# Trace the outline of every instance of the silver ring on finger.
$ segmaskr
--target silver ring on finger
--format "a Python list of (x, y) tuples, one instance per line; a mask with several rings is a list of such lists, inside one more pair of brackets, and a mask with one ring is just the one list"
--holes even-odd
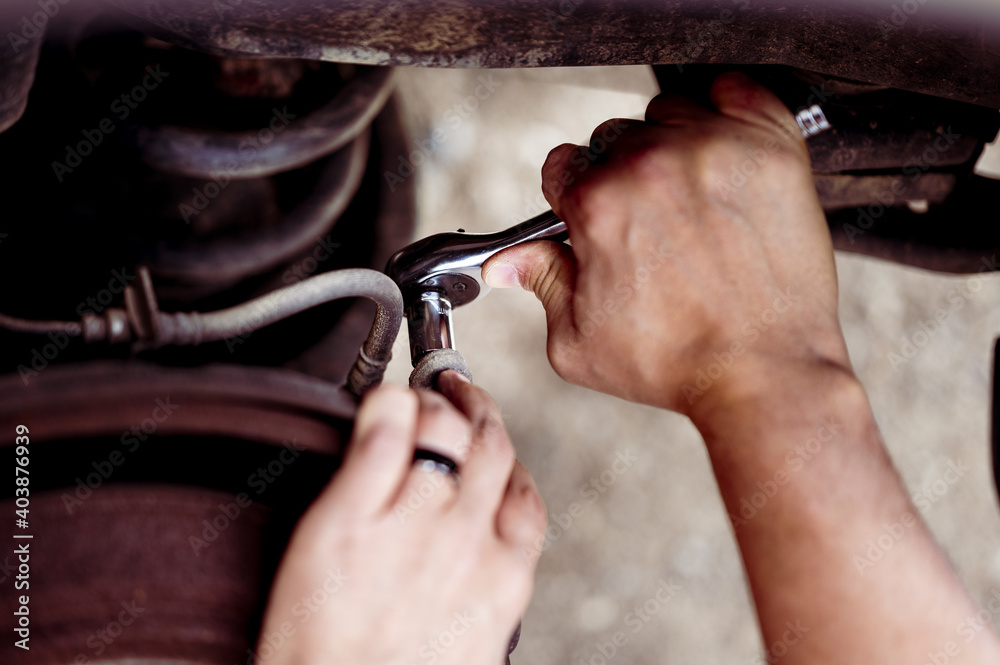
[(413, 462), (414, 468), (427, 472), (436, 472), (444, 474), (454, 480), (458, 481), (458, 466), (456, 462), (445, 455), (418, 446), (414, 453), (414, 457)]

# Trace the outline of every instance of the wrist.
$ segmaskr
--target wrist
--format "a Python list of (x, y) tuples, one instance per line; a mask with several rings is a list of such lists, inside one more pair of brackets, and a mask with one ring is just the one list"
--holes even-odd
[(768, 432), (814, 428), (818, 418), (839, 416), (855, 418), (870, 411), (864, 389), (847, 362), (837, 362), (822, 358), (800, 359), (755, 358), (747, 358), (740, 374), (714, 390), (710, 390), (691, 404), (688, 415), (711, 449), (738, 446), (759, 447), (772, 437), (761, 436)]

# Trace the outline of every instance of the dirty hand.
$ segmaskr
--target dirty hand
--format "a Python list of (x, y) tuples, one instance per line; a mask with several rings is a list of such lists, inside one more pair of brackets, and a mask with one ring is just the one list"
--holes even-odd
[[(544, 507), (529, 473), (518, 462), (491, 397), (453, 372), (445, 372), (438, 382), (451, 402), (436, 394), (386, 386), (369, 392), (361, 406), (343, 468), (301, 520), (286, 553), (273, 588), (257, 650), (263, 665), (342, 663), (361, 665), (393, 665), (434, 661), (441, 665), (501, 665), (508, 643), (531, 594), (538, 542), (545, 527)], [(459, 480), (412, 463), (416, 443), (459, 462)]]
[(772, 93), (741, 74), (726, 74), (711, 89), (712, 111), (686, 99), (660, 95), (647, 106), (646, 121), (610, 120), (595, 130), (589, 147), (562, 145), (551, 151), (543, 168), (543, 190), (557, 215), (568, 224), (572, 247), (546, 242), (523, 244), (495, 255), (483, 266), (485, 280), (496, 287), (519, 285), (536, 293), (547, 311), (548, 354), (553, 367), (565, 380), (631, 400), (693, 414), (723, 408), (762, 389), (761, 382), (783, 365), (796, 372), (814, 366), (849, 367), (838, 319), (836, 275), (830, 238), (812, 180), (808, 154), (792, 115)]

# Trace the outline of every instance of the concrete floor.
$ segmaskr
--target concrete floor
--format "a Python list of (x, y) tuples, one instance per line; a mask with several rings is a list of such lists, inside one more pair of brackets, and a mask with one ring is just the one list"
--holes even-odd
[[(527, 615), (514, 663), (604, 665), (599, 644), (623, 629), (630, 638), (607, 663), (749, 663), (762, 649), (734, 540), (699, 435), (685, 418), (580, 389), (560, 381), (546, 361), (543, 309), (530, 293), (505, 289), (456, 312), (456, 340), (480, 384), (496, 397), (522, 460), (534, 474), (550, 511), (549, 545), (540, 563), (535, 596)], [(890, 451), (910, 491), (925, 498), (923, 515), (979, 604), (1000, 586), (1000, 515), (991, 479), (989, 446), (990, 374), (993, 339), (1000, 331), (1000, 277), (949, 277), (839, 254), (842, 320), (851, 353)], [(473, 233), (499, 230), (548, 208), (540, 194), (539, 170), (549, 149), (564, 141), (585, 142), (596, 125), (610, 117), (639, 117), (658, 87), (645, 67), (521, 71), (399, 70), (399, 82), (414, 144), (400, 171), (413, 162), (418, 180), (418, 236), (462, 227)], [(947, 311), (947, 319), (911, 360), (894, 367), (889, 354), (901, 354), (902, 338), (924, 343), (920, 322), (931, 320), (938, 309)], [(649, 620), (635, 633), (628, 614), (654, 598), (662, 580), (680, 586), (666, 603), (649, 602)], [(403, 334), (388, 379), (404, 384), (409, 371)], [(950, 462), (970, 467), (957, 483), (948, 485), (942, 480)], [(617, 454), (628, 451), (639, 460), (619, 473), (611, 470)], [(580, 490), (594, 477), (605, 491), (594, 497)]]

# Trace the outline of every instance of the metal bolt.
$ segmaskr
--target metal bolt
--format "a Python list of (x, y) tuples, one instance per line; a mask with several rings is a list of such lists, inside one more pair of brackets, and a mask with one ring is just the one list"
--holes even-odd
[(462, 292), (466, 291), (467, 287), (466, 283), (461, 282), (457, 282), (453, 284), (453, 289), (458, 292)]

